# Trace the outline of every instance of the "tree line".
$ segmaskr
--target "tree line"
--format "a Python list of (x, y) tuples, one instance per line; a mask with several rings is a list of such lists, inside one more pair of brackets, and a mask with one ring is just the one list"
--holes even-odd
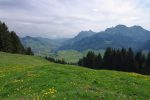
[(97, 55), (93, 52), (88, 52), (86, 56), (79, 60), (78, 64), (79, 66), (83, 66), (94, 69), (102, 69), (115, 70), (119, 71), (134, 72), (144, 74), (150, 74), (150, 51), (146, 57), (141, 51), (139, 51), (135, 53), (130, 47), (127, 51), (125, 48), (119, 49), (115, 50), (117, 49), (107, 48), (105, 52), (103, 58), (102, 55), (100, 53)]
[(62, 64), (74, 65), (78, 65), (75, 63), (71, 63), (70, 61), (70, 63), (65, 61), (64, 59), (57, 59), (50, 57), (45, 57), (45, 59), (51, 62)]
[(0, 51), (12, 53), (16, 53), (29, 55), (33, 55), (33, 53), (30, 47), (24, 48), (24, 47), (21, 43), (20, 39), (19, 38), (14, 31), (9, 31), (7, 25), (4, 23), (0, 21)]
[(60, 60), (61, 59), (55, 59), (51, 57), (45, 57), (46, 60), (56, 63), (63, 64), (68, 64), (64, 59)]

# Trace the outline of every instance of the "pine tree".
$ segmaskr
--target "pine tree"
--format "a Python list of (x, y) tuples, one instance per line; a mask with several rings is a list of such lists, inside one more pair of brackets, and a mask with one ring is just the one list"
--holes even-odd
[(112, 50), (111, 48), (107, 48), (104, 55), (103, 60), (103, 66), (107, 69), (111, 69), (112, 63), (112, 53), (113, 55)]
[[(13, 30), (10, 34), (11, 34), (11, 42), (13, 46), (12, 51), (12, 53), (23, 53), (24, 52), (24, 48), (21, 43), (19, 38)], [(31, 48), (30, 47), (30, 49), (31, 49)]]
[(134, 72), (136, 70), (135, 67), (135, 62), (133, 50), (130, 48), (129, 49), (127, 53), (127, 71), (132, 72)]
[(121, 51), (123, 60), (122, 58), (122, 66), (124, 70), (126, 66), (126, 62), (127, 52), (125, 48), (122, 48)]
[(118, 69), (116, 67), (118, 62), (117, 55), (117, 53), (115, 49), (113, 50), (112, 51), (112, 67), (111, 68), (115, 70), (116, 69)]
[(85, 65), (86, 67), (95, 69), (95, 56), (94, 52), (88, 52), (88, 53), (85, 60)]
[[(19, 38), (14, 31), (10, 32), (9, 32), (8, 28), (4, 22), (3, 24), (0, 20), (0, 51), (14, 53), (26, 54), (28, 52), (29, 54), (29, 49), (26, 51), (21, 43), (20, 39)], [(30, 54), (33, 54), (32, 50), (30, 50)]]
[(140, 51), (138, 52), (137, 52), (135, 56), (136, 64), (136, 72), (142, 73), (143, 68), (145, 60), (145, 56), (143, 55), (141, 51)]
[(149, 52), (147, 57), (145, 66), (144, 70), (144, 74), (149, 74), (150, 76), (150, 52)]
[(102, 57), (100, 53), (99, 53), (97, 57), (96, 55), (95, 62), (95, 67), (96, 69), (100, 69), (102, 65)]
[(117, 60), (116, 65), (116, 70), (123, 70), (123, 66), (122, 68), (123, 64), (122, 61), (123, 63), (123, 59), (122, 52), (118, 49), (116, 53), (116, 60), (117, 58), (116, 62)]
[(26, 55), (34, 55), (30, 47), (28, 47), (26, 51)]

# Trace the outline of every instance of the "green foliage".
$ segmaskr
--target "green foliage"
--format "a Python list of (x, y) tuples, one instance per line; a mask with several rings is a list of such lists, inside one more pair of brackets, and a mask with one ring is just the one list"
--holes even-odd
[(61, 59), (55, 59), (51, 57), (45, 57), (46, 60), (56, 63), (63, 64), (70, 64), (66, 62), (65, 61), (64, 59), (60, 60)]
[(12, 46), (13, 44), (12, 49), (12, 53), (24, 53), (24, 51), (25, 51), (23, 46), (20, 41), (19, 38), (13, 30), (10, 34), (12, 39), (11, 40)]
[(100, 65), (101, 67), (102, 65), (102, 57), (100, 53), (99, 53), (97, 57), (95, 57), (95, 68), (98, 69)]
[(146, 60), (145, 67), (145, 74), (149, 74), (150, 72), (150, 52), (149, 52)]
[(85, 60), (85, 66), (89, 68), (93, 68), (94, 70), (95, 60), (96, 60), (95, 57), (96, 59), (94, 52), (88, 52), (88, 53), (84, 60)]
[(108, 67), (112, 65), (112, 49), (111, 48), (107, 48), (103, 58), (103, 65), (107, 67)]
[(41, 100), (96, 100), (149, 100), (150, 98), (150, 77), (138, 74), (132, 73), (127, 73), (114, 71), (100, 70), (93, 70), (76, 66), (68, 65), (63, 65), (59, 64), (51, 63), (39, 57), (23, 55), (13, 54), (11, 54), (0, 52), (0, 58), (1, 56), (0, 65), (0, 99), (3, 100), (16, 100), (20, 99), (27, 100), (34, 100), (32, 99)]
[(34, 54), (29, 46), (26, 51), (26, 55), (34, 55)]
[(149, 58), (150, 54), (149, 54), (146, 60), (145, 55), (143, 55), (141, 51), (136, 53), (135, 55), (131, 48), (130, 48), (127, 50), (123, 48), (120, 50), (121, 49), (115, 50), (116, 49), (107, 48), (105, 53), (104, 54), (104, 55), (102, 59), (101, 54), (97, 55), (96, 56), (94, 52), (89, 52), (86, 56), (79, 60), (78, 65), (83, 66), (94, 69), (103, 69), (116, 70), (120, 71), (135, 72), (143, 74), (149, 74), (150, 76), (150, 71), (148, 70), (150, 66), (149, 64), (150, 60), (149, 61), (150, 57)]
[(8, 28), (5, 23), (0, 22), (0, 51), (8, 52), (13, 53), (15, 53), (26, 54), (26, 50), (25, 49), (21, 43), (19, 38), (14, 31), (11, 31), (11, 33), (8, 29)]

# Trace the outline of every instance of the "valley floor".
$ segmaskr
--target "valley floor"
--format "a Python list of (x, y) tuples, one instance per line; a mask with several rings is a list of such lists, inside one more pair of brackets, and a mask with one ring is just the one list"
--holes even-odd
[(129, 73), (113, 71), (103, 70), (96, 70), (88, 69), (76, 66), (68, 65), (64, 65), (52, 63), (38, 57), (29, 56), (14, 54), (10, 54), (2, 52), (0, 52), (0, 99), (3, 100), (22, 99), (20, 100), (29, 99), (40, 100), (53, 100), (51, 99), (58, 100), (94, 100), (146, 100), (150, 99), (150, 77), (134, 73)]

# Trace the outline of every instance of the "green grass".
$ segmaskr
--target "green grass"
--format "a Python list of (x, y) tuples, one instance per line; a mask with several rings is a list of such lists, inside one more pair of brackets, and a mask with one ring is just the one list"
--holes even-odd
[(91, 51), (92, 51), (96, 54), (101, 53), (103, 57), (105, 50), (96, 50), (88, 49), (90, 50), (86, 50), (81, 52), (74, 50), (64, 50), (58, 51), (56, 55), (52, 54), (51, 55), (53, 58), (62, 60), (63, 58), (66, 62), (73, 63), (77, 63), (78, 62), (80, 58), (82, 58), (87, 55), (88, 52)]
[(39, 100), (54, 100), (91, 100), (149, 100), (150, 98), (150, 77), (138, 74), (113, 71), (101, 70), (93, 70), (80, 67), (76, 66), (56, 64), (55, 63), (51, 63), (41, 58), (37, 57), (28, 56), (13, 54), (11, 54), (0, 52), (0, 100), (6, 99), (7, 100), (32, 100), (30, 99)]
[(82, 52), (77, 51), (73, 50), (61, 50), (63, 51), (58, 51), (57, 54), (58, 55), (54, 58), (59, 59), (61, 59), (59, 60), (63, 59), (67, 62), (70, 62), (75, 63), (79, 61), (79, 59), (83, 57), (84, 56)]

